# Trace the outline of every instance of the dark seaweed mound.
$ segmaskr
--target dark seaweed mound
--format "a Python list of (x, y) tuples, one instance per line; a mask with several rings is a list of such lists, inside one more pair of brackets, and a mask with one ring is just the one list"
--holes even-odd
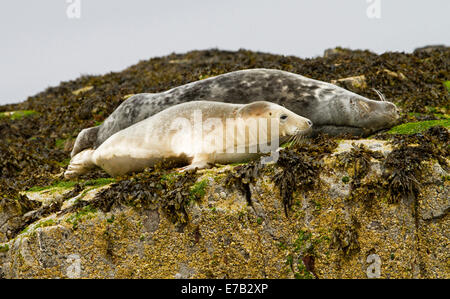
[(420, 192), (423, 166), (421, 162), (428, 159), (434, 159), (438, 161), (442, 167), (448, 171), (447, 161), (443, 158), (449, 156), (450, 146), (450, 134), (447, 129), (440, 127), (432, 127), (424, 133), (420, 133), (404, 136), (397, 136), (394, 140), (397, 146), (387, 157), (384, 163), (385, 172), (383, 176), (388, 185), (389, 197), (390, 202), (397, 203), (403, 196), (410, 196), (416, 200)]
[[(126, 95), (147, 92), (159, 92), (207, 77), (242, 69), (253, 68), (269, 68), (280, 69), (304, 75), (308, 77), (329, 82), (333, 80), (352, 76), (365, 75), (368, 88), (352, 90), (370, 98), (378, 97), (370, 87), (376, 88), (385, 94), (387, 98), (402, 107), (404, 112), (427, 112), (426, 106), (439, 107), (448, 107), (449, 94), (442, 82), (449, 80), (450, 48), (444, 47), (428, 51), (417, 51), (411, 54), (397, 53), (388, 53), (377, 55), (368, 51), (354, 51), (338, 48), (326, 56), (312, 59), (302, 59), (291, 56), (274, 55), (243, 50), (235, 52), (214, 50), (194, 51), (184, 54), (173, 54), (168, 56), (142, 61), (121, 72), (110, 73), (102, 76), (84, 76), (48, 89), (29, 98), (24, 103), (0, 106), (0, 111), (33, 110), (39, 113), (18, 119), (0, 118), (0, 197), (12, 198), (17, 196), (17, 191), (26, 189), (33, 186), (49, 184), (59, 178), (68, 161), (71, 142), (83, 128), (94, 126), (105, 119), (124, 100)], [(92, 89), (78, 93), (72, 92), (91, 85)], [(103, 172), (96, 172), (90, 176), (105, 176)]]

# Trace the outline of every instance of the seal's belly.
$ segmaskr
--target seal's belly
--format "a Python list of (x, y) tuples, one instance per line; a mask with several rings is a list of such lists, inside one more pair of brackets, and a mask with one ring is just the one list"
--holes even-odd
[(105, 170), (105, 171), (113, 176), (118, 176), (123, 175), (127, 173), (137, 171), (141, 171), (148, 167), (151, 167), (162, 160), (159, 158), (140, 158), (129, 156), (112, 156), (108, 158), (100, 157), (96, 160), (96, 164)]
[(142, 158), (123, 155), (125, 156), (114, 156), (107, 158), (101, 157), (96, 160), (96, 164), (102, 168), (108, 173), (113, 176), (120, 176), (128, 173), (137, 172), (141, 171), (149, 167), (164, 163), (170, 163), (174, 162), (184, 164), (186, 164), (190, 161), (184, 156), (173, 156), (167, 157), (159, 156)]

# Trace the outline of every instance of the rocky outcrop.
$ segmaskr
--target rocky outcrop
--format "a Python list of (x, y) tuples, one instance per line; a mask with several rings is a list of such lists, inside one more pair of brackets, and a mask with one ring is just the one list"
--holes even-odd
[[(289, 156), (290, 150), (284, 150), (279, 163), (262, 166), (255, 164), (227, 166), (200, 171), (187, 189), (177, 181), (191, 182), (185, 178), (191, 174), (171, 174), (144, 181), (135, 179), (71, 193), (63, 189), (27, 192), (28, 207), (42, 211), (39, 217), (29, 225), (23, 222), (25, 211), (17, 207), (18, 202), (1, 202), (0, 276), (6, 278), (361, 278), (449, 278), (449, 211), (450, 201), (448, 173), (438, 160), (432, 158), (420, 161), (421, 176), (417, 192), (404, 192), (393, 201), (393, 171), (386, 161), (397, 146), (382, 140), (342, 140), (330, 154), (321, 155), (320, 162), (309, 163), (304, 154)], [(169, 194), (173, 203), (169, 208), (166, 203), (168, 199), (159, 196), (157, 190), (169, 182), (175, 187)], [(129, 192), (114, 193), (119, 186), (128, 188)], [(298, 167), (290, 168), (289, 160), (295, 158)], [(57, 209), (42, 209), (58, 201)]]

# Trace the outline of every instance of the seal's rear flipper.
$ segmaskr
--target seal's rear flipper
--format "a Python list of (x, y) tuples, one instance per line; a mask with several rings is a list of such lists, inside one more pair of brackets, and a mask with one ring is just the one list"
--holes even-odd
[(87, 172), (87, 171), (95, 166), (92, 157), (95, 150), (91, 149), (87, 149), (77, 154), (72, 158), (68, 167), (65, 173), (64, 172), (64, 177), (67, 179), (75, 178), (76, 177)]
[(86, 149), (93, 148), (95, 143), (97, 139), (98, 131), (100, 128), (100, 126), (96, 126), (98, 127), (93, 127), (84, 129), (79, 133), (76, 139), (73, 149), (71, 153), (71, 157), (73, 157), (77, 154)]

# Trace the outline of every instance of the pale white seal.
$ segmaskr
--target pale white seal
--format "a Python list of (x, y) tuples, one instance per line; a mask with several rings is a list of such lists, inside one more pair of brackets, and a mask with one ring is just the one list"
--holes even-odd
[(168, 159), (185, 161), (188, 166), (182, 169), (205, 168), (215, 163), (223, 164), (247, 161), (274, 149), (277, 145), (290, 139), (294, 140), (310, 131), (312, 124), (310, 120), (300, 116), (277, 104), (261, 101), (248, 104), (231, 104), (219, 102), (195, 101), (173, 106), (112, 135), (96, 149), (86, 149), (73, 157), (65, 174), (65, 178), (72, 178), (84, 173), (94, 166), (98, 166), (102, 168), (112, 176), (119, 176), (127, 173), (139, 171)]

